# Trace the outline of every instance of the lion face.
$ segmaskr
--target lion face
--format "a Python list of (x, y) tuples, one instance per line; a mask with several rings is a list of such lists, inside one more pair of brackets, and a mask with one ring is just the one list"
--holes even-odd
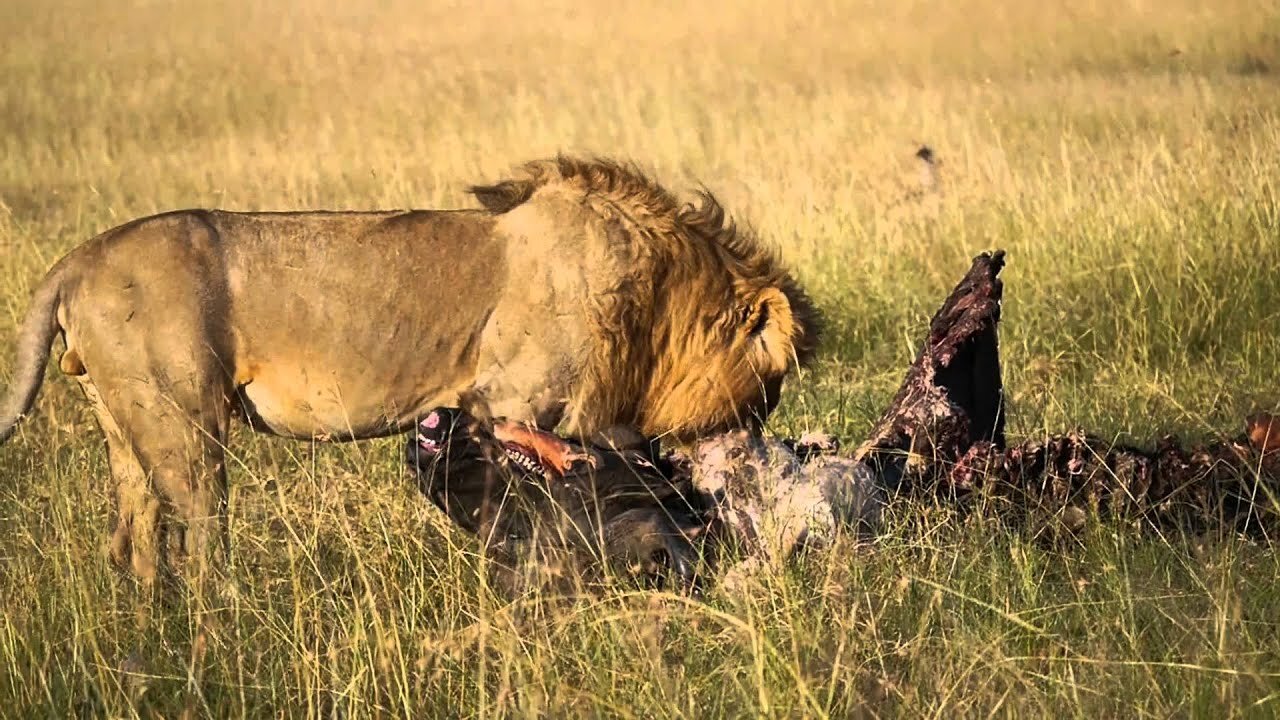
[(778, 405), (786, 373), (812, 359), (817, 333), (815, 312), (803, 294), (791, 287), (768, 287), (738, 292), (739, 300), (715, 322), (703, 324), (678, 343), (679, 367), (660, 358), (647, 404), (655, 410), (642, 420), (648, 434), (669, 436), (688, 441), (698, 435), (736, 428), (759, 430)]

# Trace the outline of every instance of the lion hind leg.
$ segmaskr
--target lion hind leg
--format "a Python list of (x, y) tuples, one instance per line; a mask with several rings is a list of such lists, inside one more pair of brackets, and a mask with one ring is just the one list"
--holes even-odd
[(161, 500), (153, 491), (139, 461), (126, 440), (121, 436), (108, 433), (108, 461), (116, 484), (117, 520), (111, 541), (110, 554), (114, 563), (123, 569), (129, 569), (148, 585), (156, 580), (158, 567), (156, 561), (159, 551), (161, 528)]
[[(85, 372), (81, 381), (91, 381), (137, 463), (136, 468), (121, 447), (114, 453), (121, 470), (112, 470), (124, 490), (121, 505), (134, 511), (129, 532), (131, 562), (136, 568), (157, 565), (160, 575), (180, 569), (165, 560), (184, 562), (183, 575), (192, 576), (225, 557), (227, 545), (224, 445), (231, 414), (234, 368), (225, 284), (216, 244), (209, 228), (194, 223), (180, 231), (159, 226), (116, 238), (112, 243), (127, 243), (157, 254), (157, 263), (128, 264), (108, 259), (84, 275), (67, 303), (67, 325), (74, 328), (72, 345)], [(149, 527), (154, 513), (156, 533), (138, 526), (143, 519)]]
[(155, 581), (157, 574), (156, 563), (161, 504), (159, 499), (151, 489), (148, 479), (124, 432), (102, 400), (97, 388), (89, 381), (82, 379), (81, 386), (92, 407), (98, 423), (106, 439), (109, 470), (116, 485), (115, 494), (117, 517), (109, 548), (109, 554), (113, 563), (122, 570), (131, 571), (143, 582), (149, 584)]
[(186, 575), (189, 581), (202, 582), (210, 569), (228, 559), (230, 542), (226, 514), (225, 444), (231, 413), (229, 381), (217, 369), (213, 356), (206, 356), (207, 361), (188, 363), (178, 378), (125, 379), (121, 373), (112, 373), (111, 390), (95, 404), (106, 433), (113, 476), (117, 479), (120, 519), (111, 548), (120, 560), (126, 559), (141, 579), (154, 579), (157, 572)]
[(148, 412), (134, 414), (129, 423), (135, 452), (155, 491), (173, 511), (175, 523), (168, 533), (170, 542), (168, 564), (172, 566), (185, 562), (192, 580), (203, 580), (208, 571), (228, 560), (230, 541), (227, 523), (227, 488), (225, 466), (225, 444), (229, 421), (229, 403), (225, 400), (203, 399), (198, 403), (182, 402), (182, 398), (155, 398), (142, 404)]

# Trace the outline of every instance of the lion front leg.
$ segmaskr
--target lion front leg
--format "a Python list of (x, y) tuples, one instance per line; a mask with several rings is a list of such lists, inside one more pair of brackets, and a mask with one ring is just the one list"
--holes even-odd
[(554, 431), (572, 412), (572, 402), (581, 388), (582, 370), (592, 353), (592, 338), (587, 331), (588, 320), (578, 305), (567, 300), (575, 295), (570, 287), (559, 292), (507, 301), (495, 309), (483, 330), (479, 343), (476, 374), (468, 391), (478, 407), (475, 416), (524, 422), (546, 431)]
[(546, 431), (553, 431), (564, 418), (567, 406), (566, 394), (551, 369), (535, 361), (524, 364), (514, 373), (500, 367), (494, 367), (478, 376), (474, 385), (459, 394), (459, 406), (476, 418), (490, 424), (498, 419), (527, 423)]

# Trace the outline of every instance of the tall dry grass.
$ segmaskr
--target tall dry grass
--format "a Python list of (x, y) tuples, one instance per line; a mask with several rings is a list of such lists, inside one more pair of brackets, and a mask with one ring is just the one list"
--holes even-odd
[[(931, 311), (977, 251), (998, 246), (1010, 251), (1002, 344), (1015, 435), (1084, 427), (1142, 442), (1169, 431), (1196, 437), (1237, 429), (1245, 411), (1278, 403), (1280, 214), (1276, 201), (1280, 131), (1280, 8), (1256, 2), (1075, 4), (844, 2), (576, 3), (230, 2), (0, 2), (0, 338), (9, 343), (35, 281), (58, 255), (99, 231), (142, 214), (188, 206), (257, 209), (462, 206), (467, 183), (494, 178), (515, 162), (564, 150), (631, 157), (675, 187), (704, 183), (742, 220), (780, 248), (831, 319), (819, 366), (794, 383), (772, 429), (788, 434), (819, 426), (856, 441), (896, 386)], [(1095, 527), (1080, 546), (1053, 549), (934, 508), (898, 508), (887, 537), (871, 551), (842, 547), (702, 604), (620, 590), (555, 608), (501, 602), (481, 583), (473, 548), (402, 482), (396, 441), (320, 447), (236, 434), (231, 475), (238, 589), (199, 669), (189, 666), (192, 614), (182, 601), (160, 609), (155, 631), (137, 632), (132, 589), (109, 572), (101, 550), (111, 514), (104, 449), (73, 384), (53, 376), (20, 436), (0, 450), (0, 714), (16, 717), (171, 716), (187, 708), (207, 716), (732, 716), (1272, 716), (1280, 693), (1280, 568), (1271, 550), (1228, 538), (1146, 538), (1126, 528)], [(921, 193), (915, 149), (923, 141), (943, 158), (941, 193)]]

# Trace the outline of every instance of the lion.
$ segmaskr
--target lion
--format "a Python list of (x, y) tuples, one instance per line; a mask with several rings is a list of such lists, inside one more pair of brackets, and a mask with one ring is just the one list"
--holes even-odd
[(111, 559), (147, 582), (163, 569), (159, 548), (172, 548), (174, 568), (197, 556), (220, 564), (229, 554), (225, 449), (233, 417), (257, 431), (303, 440), (350, 441), (400, 434), (432, 406), (461, 406), (476, 417), (502, 417), (583, 437), (618, 424), (650, 435), (689, 438), (722, 428), (757, 426), (774, 410), (786, 374), (810, 362), (819, 338), (820, 316), (774, 252), (735, 225), (708, 191), (685, 204), (630, 163), (562, 156), (525, 163), (499, 183), (470, 187), (481, 208), (442, 210), (253, 212), (190, 209), (139, 218), (93, 237), (61, 258), (38, 285), (19, 332), (12, 384), (0, 402), (0, 443), (33, 406), (55, 338), (65, 345), (58, 367), (80, 385), (105, 436), (118, 513), (110, 544)]

